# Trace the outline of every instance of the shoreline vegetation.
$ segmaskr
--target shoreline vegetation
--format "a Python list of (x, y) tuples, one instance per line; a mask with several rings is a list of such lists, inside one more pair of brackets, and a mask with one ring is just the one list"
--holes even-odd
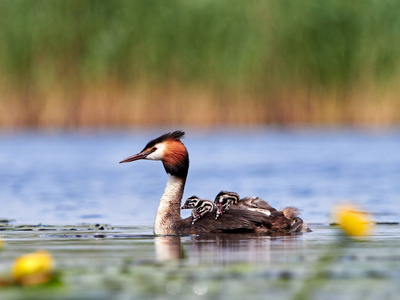
[(400, 19), (398, 15), (400, 2), (371, 0), (361, 2), (335, 1), (290, 1), (236, 0), (160, 1), (144, 0), (115, 2), (104, 0), (93, 1), (63, 0), (57, 1), (5, 0), (0, 3), (0, 128), (40, 127), (102, 127), (180, 125), (200, 126), (273, 124), (278, 125), (366, 125), (389, 126), (400, 124), (400, 91), (397, 83), (400, 78)]

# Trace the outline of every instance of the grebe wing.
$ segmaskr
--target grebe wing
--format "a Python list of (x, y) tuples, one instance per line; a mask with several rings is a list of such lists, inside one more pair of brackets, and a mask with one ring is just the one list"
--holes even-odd
[(276, 211), (276, 209), (272, 207), (269, 203), (259, 197), (246, 197), (241, 199), (240, 199), (238, 203), (238, 206), (248, 207), (250, 208), (263, 209), (271, 211)]

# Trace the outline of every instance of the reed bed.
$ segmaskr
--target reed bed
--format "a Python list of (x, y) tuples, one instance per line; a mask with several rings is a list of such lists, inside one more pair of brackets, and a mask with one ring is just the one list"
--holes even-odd
[(2, 0), (0, 6), (0, 126), (12, 128), (27, 127), (56, 127), (158, 125), (170, 124), (199, 126), (269, 124), (360, 124), (389, 125), (398, 124), (400, 120), (400, 103), (398, 86), (400, 54), (400, 19), (397, 13), (400, 8), (400, 2), (392, 0), (342, 1), (326, 1), (200, 0), (192, 1), (176, 0), (166, 1), (144, 0), (128, 1), (46, 0)]

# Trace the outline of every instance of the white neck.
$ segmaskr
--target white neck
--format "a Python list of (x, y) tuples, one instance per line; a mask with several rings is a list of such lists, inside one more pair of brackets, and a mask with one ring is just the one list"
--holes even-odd
[(185, 183), (185, 179), (168, 174), (168, 179), (166, 187), (164, 193), (161, 198), (158, 207), (154, 225), (154, 234), (174, 234), (174, 224), (179, 220), (181, 220), (180, 212), (181, 200), (183, 195)]

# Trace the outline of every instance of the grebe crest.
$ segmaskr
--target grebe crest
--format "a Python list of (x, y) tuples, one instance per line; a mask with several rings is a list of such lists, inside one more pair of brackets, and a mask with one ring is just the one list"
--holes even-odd
[(186, 200), (184, 204), (181, 208), (182, 209), (189, 209), (197, 207), (195, 206), (202, 200), (198, 197), (196, 196), (192, 196), (190, 197)]
[(193, 209), (191, 214), (193, 219), (192, 221), (192, 225), (193, 224), (202, 217), (209, 212), (210, 212), (214, 211), (216, 207), (214, 203), (212, 201), (208, 200), (199, 200), (197, 204)]
[(240, 198), (238, 194), (234, 192), (222, 191), (218, 193), (218, 194), (215, 198), (214, 203), (215, 203), (217, 207), (216, 218), (217, 219), (224, 213), (229, 210), (230, 205), (237, 205), (238, 203)]

